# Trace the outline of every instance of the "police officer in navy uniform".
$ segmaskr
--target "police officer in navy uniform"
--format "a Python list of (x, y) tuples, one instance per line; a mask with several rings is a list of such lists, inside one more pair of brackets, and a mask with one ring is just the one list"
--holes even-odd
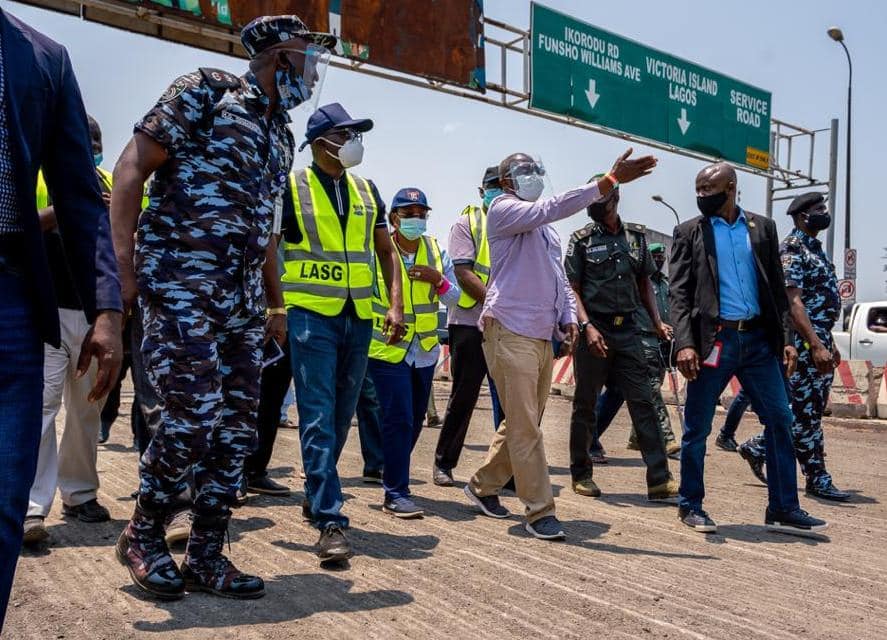
[[(125, 304), (132, 305), (138, 290), (145, 334), (142, 347), (146, 367), (162, 401), (162, 423), (141, 459), (139, 495), (133, 516), (117, 542), (117, 556), (139, 587), (161, 598), (173, 599), (195, 589), (234, 598), (256, 598), (264, 594), (263, 580), (242, 573), (221, 553), (231, 510), (243, 472), (244, 459), (254, 446), (263, 342), (267, 334), (282, 343), (285, 336), (284, 310), (272, 310), (266, 322), (266, 286), (271, 299), (279, 283), (274, 249), (269, 241), (295, 151), (287, 112), (310, 97), (336, 37), (311, 32), (296, 15), (259, 17), (241, 30), (242, 43), (251, 60), (247, 73), (238, 77), (223, 71), (205, 68), (178, 78), (138, 124), (115, 169), (111, 216)], [(194, 481), (193, 524), (181, 571), (175, 564), (164, 541), (164, 521), (190, 476)], [(147, 209), (139, 216), (143, 182), (153, 173)], [(133, 234), (138, 220), (138, 239), (133, 263)]]
[[(660, 433), (669, 456), (673, 457), (681, 450), (672, 428), (670, 417), (661, 392), (661, 387), (664, 377), (669, 342), (661, 340), (648, 314), (642, 307), (638, 307), (635, 312), (634, 319), (636, 330), (642, 345), (648, 378), (659, 423)], [(611, 385), (599, 396), (596, 408), (597, 437), (592, 445), (592, 453), (595, 462), (606, 459), (599, 441), (600, 436), (607, 429), (624, 402), (624, 398), (618, 388)], [(669, 314), (668, 297), (668, 278), (663, 269), (666, 261), (665, 246), (657, 242), (648, 245), (656, 270), (650, 277), (650, 280), (661, 321), (667, 323)], [(627, 449), (639, 450), (636, 432), (632, 425)]]
[(670, 499), (677, 495), (677, 484), (671, 476), (647, 373), (647, 368), (634, 320), (634, 312), (643, 304), (659, 337), (667, 340), (670, 328), (661, 321), (649, 278), (656, 270), (645, 239), (643, 225), (622, 222), (618, 214), (619, 188), (588, 208), (591, 223), (572, 234), (565, 257), (565, 271), (577, 297), (577, 313), (581, 334), (574, 357), (574, 370), (576, 385), (571, 421), (570, 444), (572, 487), (577, 494), (596, 497), (602, 493), (592, 478), (593, 466), (589, 453), (596, 427), (595, 404), (604, 383), (610, 383), (619, 388), (627, 402), (647, 471), (648, 498), (652, 500)]
[[(791, 203), (787, 212), (793, 218), (794, 228), (780, 245), (780, 252), (791, 316), (794, 327), (794, 345), (798, 352), (797, 367), (789, 379), (790, 399), (794, 416), (792, 431), (795, 453), (806, 479), (806, 495), (834, 501), (848, 501), (851, 494), (837, 489), (825, 467), (824, 439), (821, 421), (833, 380), (834, 370), (840, 362), (840, 355), (832, 337), (831, 332), (840, 313), (840, 299), (834, 266), (825, 253), (816, 235), (830, 226), (831, 218), (822, 193), (810, 192), (797, 197)], [(762, 467), (767, 453), (762, 433), (739, 446), (738, 451), (754, 470)]]

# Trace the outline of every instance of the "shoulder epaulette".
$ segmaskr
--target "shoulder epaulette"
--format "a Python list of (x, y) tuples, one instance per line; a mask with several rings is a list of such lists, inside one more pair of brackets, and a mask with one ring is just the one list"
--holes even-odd
[(630, 231), (639, 233), (644, 234), (646, 230), (646, 226), (642, 224), (630, 222), (625, 222), (625, 227)]
[(222, 70), (211, 68), (201, 67), (199, 70), (207, 85), (214, 89), (230, 89), (240, 87), (240, 79), (232, 74)]
[(787, 248), (796, 249), (802, 247), (802, 242), (800, 238), (793, 234), (791, 234), (783, 240), (783, 246)]
[(585, 226), (577, 230), (571, 234), (572, 241), (578, 241), (583, 239), (589, 236), (596, 230), (598, 226), (596, 222), (590, 222)]

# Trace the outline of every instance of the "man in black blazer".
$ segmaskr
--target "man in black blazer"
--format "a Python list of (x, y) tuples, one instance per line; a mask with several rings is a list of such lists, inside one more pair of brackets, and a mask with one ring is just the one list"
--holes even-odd
[(828, 525), (800, 509), (797, 493), (797, 478), (791, 432), (792, 417), (785, 385), (783, 364), (791, 371), (798, 354), (785, 338), (790, 330), (787, 319), (788, 305), (778, 247), (777, 229), (773, 221), (744, 210), (736, 204), (736, 173), (727, 163), (718, 163), (704, 168), (696, 178), (697, 203), (702, 215), (675, 227), (670, 266), (671, 281), (670, 300), (678, 367), (688, 381), (682, 449), (679, 518), (689, 527), (704, 533), (716, 532), (716, 524), (702, 509), (706, 441), (719, 397), (734, 374), (738, 378), (765, 426), (769, 500), (764, 522), (769, 530), (801, 534), (819, 532)]
[(96, 177), (85, 111), (70, 61), (64, 48), (0, 9), (0, 550), (0, 629), (2, 624), (22, 537), (22, 527), (35, 470), (41, 429), (43, 370), (43, 342), (59, 347), (60, 335), (57, 305), (36, 206), (36, 180), (39, 167), (43, 168), (76, 291), (92, 329), (83, 342), (77, 373), (84, 374), (94, 356), (99, 366), (96, 384), (89, 395), (90, 401), (100, 401), (118, 375), (122, 352), (120, 332), (122, 307), (118, 274), (110, 238), (108, 216)]

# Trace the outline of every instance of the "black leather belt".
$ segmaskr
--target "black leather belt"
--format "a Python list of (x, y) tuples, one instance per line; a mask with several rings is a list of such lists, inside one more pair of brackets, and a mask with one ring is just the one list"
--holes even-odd
[(633, 314), (613, 314), (593, 313), (589, 315), (594, 324), (598, 324), (610, 328), (622, 328), (633, 325)]
[(733, 320), (719, 319), (719, 326), (722, 328), (727, 328), (736, 330), (741, 332), (745, 331), (749, 331), (761, 328), (763, 326), (760, 315), (753, 318), (741, 320)]

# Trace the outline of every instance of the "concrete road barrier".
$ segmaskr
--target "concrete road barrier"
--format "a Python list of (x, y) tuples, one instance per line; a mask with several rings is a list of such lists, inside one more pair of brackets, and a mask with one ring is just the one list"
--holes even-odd
[(829, 399), (829, 404), (833, 417), (860, 418), (871, 417), (868, 399), (870, 395), (872, 382), (872, 366), (870, 361), (852, 360), (850, 361), (843, 361), (835, 371), (834, 380)]

